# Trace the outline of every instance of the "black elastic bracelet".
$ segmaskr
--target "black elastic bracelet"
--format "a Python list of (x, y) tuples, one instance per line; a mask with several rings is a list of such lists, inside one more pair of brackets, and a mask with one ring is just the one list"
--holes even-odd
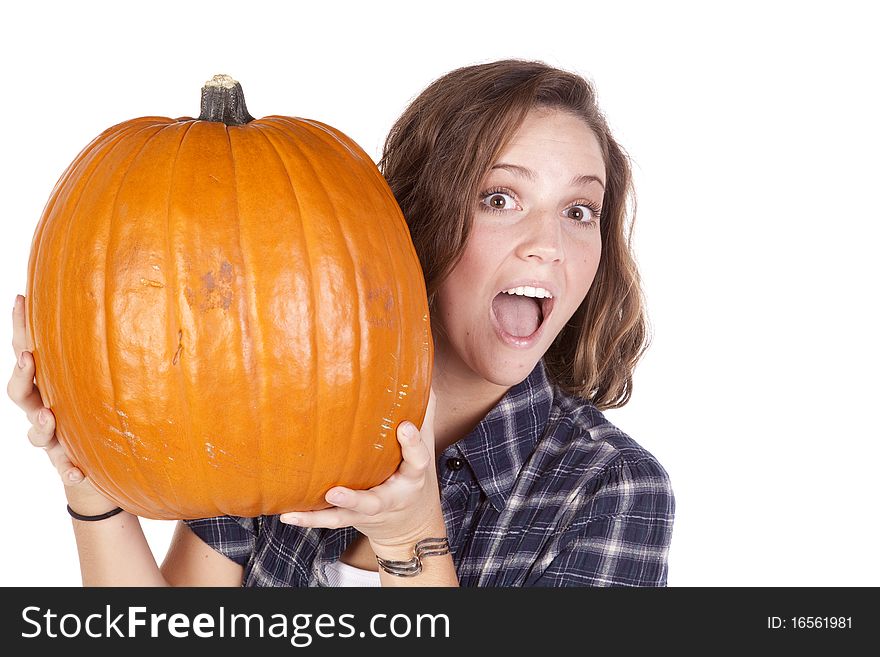
[(122, 507), (118, 507), (112, 510), (102, 514), (89, 516), (80, 514), (74, 511), (68, 504), (66, 508), (70, 516), (76, 520), (85, 521), (99, 521), (114, 516), (123, 511)]

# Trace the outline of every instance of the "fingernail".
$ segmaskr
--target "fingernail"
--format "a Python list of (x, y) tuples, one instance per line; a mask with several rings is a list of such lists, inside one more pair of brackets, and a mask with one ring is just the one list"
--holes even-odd
[(20, 295), (16, 295), (14, 303), (14, 309), (17, 309), (21, 301), (21, 297)]
[(46, 424), (48, 419), (47, 415), (44, 410), (41, 409), (38, 413), (38, 420), (41, 425), (45, 425)]
[(298, 525), (300, 521), (298, 517), (293, 515), (281, 515), (280, 520), (284, 523), (294, 525)]
[(18, 361), (18, 365), (21, 370), (25, 367), (24, 352), (19, 353)]
[(82, 478), (82, 474), (77, 470), (73, 470), (68, 473), (68, 479), (73, 482), (79, 482)]
[(344, 500), (345, 496), (344, 492), (336, 490), (329, 493), (327, 498), (331, 501), (339, 501)]

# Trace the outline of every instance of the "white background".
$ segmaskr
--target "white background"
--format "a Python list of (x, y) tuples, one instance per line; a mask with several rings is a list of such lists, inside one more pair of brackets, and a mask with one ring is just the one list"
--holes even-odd
[[(507, 57), (533, 58), (580, 73), (594, 82), (613, 131), (634, 159), (639, 206), (636, 242), (655, 338), (637, 373), (632, 403), (607, 416), (657, 456), (670, 474), (678, 503), (668, 576), (670, 586), (880, 586), (877, 476), (880, 438), (874, 413), (878, 388), (878, 154), (880, 147), (876, 28), (864, 2), (737, 2), (722, 10), (713, 3), (487, 2), (400, 3), (164, 2), (138, 3), (11, 3), (0, 13), (0, 65), (4, 119), (0, 181), (5, 205), (0, 250), (0, 298), (10, 311), (16, 293), (24, 293), (30, 238), (57, 177), (85, 144), (109, 125), (141, 115), (190, 116), (198, 112), (199, 88), (213, 73), (227, 73), (242, 82), (252, 115), (285, 114), (322, 120), (346, 132), (377, 160), (385, 134), (404, 107), (425, 85), (452, 68)], [(2, 522), (0, 585), (79, 585), (78, 563), (60, 483), (44, 454), (29, 445), (24, 415), (6, 398), (0, 410), (3, 434), (0, 443)], [(161, 560), (173, 523), (145, 520), (150, 541)], [(9, 373), (14, 363), (9, 315), (0, 325)]]

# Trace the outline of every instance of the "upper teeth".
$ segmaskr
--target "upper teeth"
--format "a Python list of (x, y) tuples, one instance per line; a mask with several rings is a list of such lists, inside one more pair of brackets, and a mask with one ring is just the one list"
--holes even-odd
[(540, 287), (522, 286), (502, 291), (503, 293), (510, 294), (523, 295), (538, 298), (552, 298), (552, 294), (547, 290)]

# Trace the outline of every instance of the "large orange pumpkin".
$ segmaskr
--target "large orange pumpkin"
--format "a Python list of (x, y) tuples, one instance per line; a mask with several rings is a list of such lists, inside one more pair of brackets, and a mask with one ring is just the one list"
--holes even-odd
[(56, 185), (34, 234), (27, 281), (27, 325), (42, 397), (57, 417), (57, 437), (99, 490), (127, 510), (149, 518), (178, 519), (228, 514), (248, 516), (328, 507), (323, 495), (335, 484), (363, 489), (382, 483), (400, 464), (396, 428), (403, 419), (421, 425), (427, 404), (433, 355), (424, 278), (401, 211), (375, 164), (357, 144), (334, 128), (313, 120), (276, 116), (255, 120), (247, 113), (239, 84), (218, 75), (203, 88), (200, 118), (141, 117), (104, 131), (78, 155)]

